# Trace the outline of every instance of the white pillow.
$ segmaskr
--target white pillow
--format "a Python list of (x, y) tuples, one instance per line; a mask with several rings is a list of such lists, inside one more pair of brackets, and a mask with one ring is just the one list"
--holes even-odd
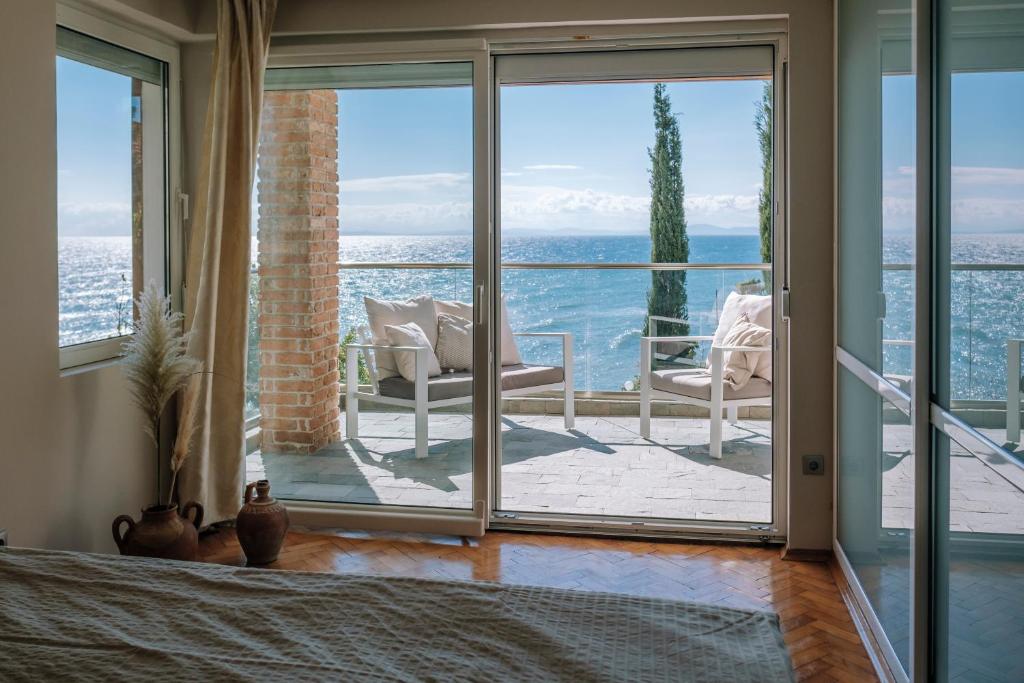
[[(441, 375), (441, 369), (437, 358), (424, 330), (415, 321), (398, 325), (386, 325), (385, 329), (388, 341), (393, 346), (409, 346), (426, 348), (427, 372), (428, 377)], [(412, 351), (394, 351), (392, 354), (397, 366), (398, 371), (403, 378), (414, 383), (416, 377), (416, 353)]]
[[(721, 346), (736, 320), (740, 314), (746, 313), (751, 323), (772, 330), (772, 297), (764, 295), (742, 295), (732, 291), (725, 301), (714, 336), (713, 345)], [(772, 382), (772, 358), (770, 353), (761, 354), (764, 358), (759, 362), (755, 375)]]
[[(373, 345), (389, 345), (385, 327), (389, 325), (400, 325), (414, 321), (425, 335), (432, 349), (437, 343), (437, 315), (432, 297), (428, 295), (422, 295), (406, 301), (394, 301), (378, 300), (364, 296), (364, 304), (366, 309)], [(378, 377), (383, 379), (400, 374), (393, 354), (389, 351), (380, 350), (374, 353)]]
[(438, 313), (438, 338), (436, 353), (441, 368), (445, 370), (467, 371), (472, 369), (473, 363), (472, 329), (473, 325), (472, 321), (463, 317), (442, 313)]
[[(501, 301), (500, 327), (501, 331), (501, 365), (505, 366), (523, 363), (510, 324), (504, 295)], [(445, 313), (473, 321), (473, 309), (472, 304), (455, 301), (435, 301), (436, 309), (438, 314)]]
[[(771, 363), (770, 352), (725, 351), (724, 356), (723, 380), (736, 389), (741, 389), (747, 384), (765, 358)], [(723, 346), (765, 347), (770, 350), (772, 330), (752, 323), (746, 313), (741, 313), (723, 341)]]

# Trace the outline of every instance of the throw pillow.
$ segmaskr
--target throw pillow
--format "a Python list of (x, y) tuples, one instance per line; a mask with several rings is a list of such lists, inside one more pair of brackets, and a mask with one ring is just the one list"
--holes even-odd
[[(770, 330), (772, 326), (772, 297), (764, 295), (742, 295), (735, 292), (731, 292), (724, 303), (717, 328), (714, 334), (713, 345), (722, 346), (725, 338), (740, 314), (746, 313), (750, 322)], [(772, 381), (772, 361), (771, 354), (760, 354), (765, 357), (759, 364), (755, 374), (769, 381)]]
[(740, 313), (723, 340), (722, 346), (766, 347), (766, 352), (726, 351), (723, 355), (723, 380), (735, 389), (742, 389), (754, 375), (764, 356), (770, 356), (771, 330), (753, 323), (746, 313)]
[[(510, 325), (506, 303), (503, 295), (501, 302), (500, 328), (501, 332), (501, 366), (520, 364), (522, 360)], [(461, 317), (469, 320), (473, 320), (473, 305), (457, 301), (435, 301), (437, 314), (444, 313)]]
[[(390, 325), (400, 325), (414, 321), (425, 334), (432, 349), (435, 345), (437, 338), (437, 316), (432, 296), (422, 295), (406, 301), (396, 301), (378, 300), (364, 296), (364, 301), (373, 344), (380, 345), (389, 344), (385, 326)], [(400, 374), (394, 356), (390, 351), (381, 350), (374, 353), (378, 378), (383, 379)]]
[(471, 320), (458, 316), (445, 313), (438, 313), (438, 338), (436, 353), (441, 368), (445, 370), (464, 371), (472, 370), (473, 361), (472, 330), (473, 324)]
[[(427, 373), (428, 377), (441, 375), (441, 369), (436, 356), (430, 342), (421, 326), (414, 322), (397, 325), (386, 325), (385, 329), (388, 341), (391, 346), (406, 346), (426, 348)], [(411, 382), (416, 382), (416, 353), (412, 351), (393, 351), (392, 353), (399, 373), (403, 378)]]

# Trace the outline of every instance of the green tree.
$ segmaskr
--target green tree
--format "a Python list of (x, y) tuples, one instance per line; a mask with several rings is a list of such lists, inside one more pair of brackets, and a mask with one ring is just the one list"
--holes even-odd
[[(678, 122), (671, 110), (671, 103), (664, 84), (659, 82), (654, 88), (655, 146), (647, 151), (651, 162), (650, 175), (651, 201), (650, 216), (651, 259), (652, 263), (686, 263), (689, 257), (689, 247), (683, 201), (684, 191), (681, 166), (682, 162), (681, 141)], [(654, 271), (652, 273), (651, 286), (647, 296), (648, 314), (687, 320), (686, 271)], [(685, 323), (658, 323), (659, 336), (689, 335), (689, 325)], [(645, 337), (649, 332), (647, 320), (643, 327)]]
[[(762, 263), (771, 263), (772, 257), (772, 85), (768, 80), (764, 85), (761, 101), (758, 105), (755, 117), (755, 123), (761, 155), (762, 171), (762, 186), (759, 192), (759, 220), (760, 252)], [(771, 292), (771, 272), (764, 272), (764, 282), (767, 290)]]

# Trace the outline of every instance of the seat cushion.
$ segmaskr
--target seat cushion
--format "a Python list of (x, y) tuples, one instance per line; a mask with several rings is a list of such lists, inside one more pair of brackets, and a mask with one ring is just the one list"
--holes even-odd
[[(502, 367), (502, 389), (507, 391), (560, 383), (565, 378), (562, 367), (537, 365), (516, 364)], [(428, 378), (428, 401), (435, 401), (469, 397), (472, 393), (473, 372), (451, 372)], [(415, 400), (415, 384), (399, 376), (395, 376), (379, 381), (380, 394), (388, 397), (409, 400)]]
[[(700, 369), (661, 370), (651, 373), (651, 385), (653, 389), (707, 401), (711, 401), (711, 374), (701, 368)], [(752, 377), (744, 386), (738, 389), (732, 387), (728, 383), (724, 383), (723, 400), (729, 400), (764, 398), (771, 398), (771, 383), (761, 377)]]
[(501, 367), (502, 389), (508, 391), (561, 383), (564, 379), (564, 372), (562, 367), (556, 366), (532, 365), (520, 363)]

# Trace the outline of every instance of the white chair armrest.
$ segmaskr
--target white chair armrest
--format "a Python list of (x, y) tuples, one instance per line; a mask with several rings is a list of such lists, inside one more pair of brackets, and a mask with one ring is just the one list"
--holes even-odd
[(641, 343), (648, 344), (656, 342), (672, 342), (676, 341), (697, 343), (698, 342), (711, 341), (715, 338), (712, 336), (672, 336), (666, 337), (649, 336), (645, 337), (641, 337)]
[(716, 346), (711, 347), (714, 349), (720, 349), (724, 351), (732, 352), (736, 351), (741, 352), (749, 352), (754, 353), (765, 352), (769, 352), (773, 349), (769, 346)]

